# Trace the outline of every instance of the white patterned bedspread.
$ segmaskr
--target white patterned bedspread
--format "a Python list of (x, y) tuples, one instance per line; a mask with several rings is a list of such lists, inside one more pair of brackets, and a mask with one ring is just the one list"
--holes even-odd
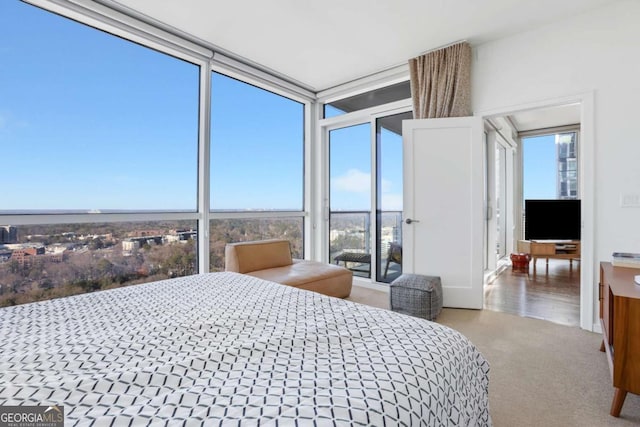
[(132, 425), (368, 425), (491, 426), (488, 404), (488, 363), (470, 342), (458, 332), (432, 322), (284, 286), (235, 273), (210, 273), (0, 309), (0, 405), (30, 405), (63, 404), (67, 425), (117, 426)]

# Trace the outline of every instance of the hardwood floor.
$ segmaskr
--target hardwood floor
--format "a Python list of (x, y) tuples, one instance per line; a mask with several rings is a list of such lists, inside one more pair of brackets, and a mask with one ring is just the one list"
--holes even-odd
[(548, 274), (546, 275), (545, 260), (539, 259), (537, 267), (537, 273), (534, 277), (532, 261), (528, 273), (512, 271), (510, 266), (506, 269), (484, 288), (485, 300), (485, 309), (510, 313), (522, 316), (542, 319), (570, 326), (579, 326), (580, 310), (580, 262), (574, 261), (571, 269), (568, 260), (549, 260)]

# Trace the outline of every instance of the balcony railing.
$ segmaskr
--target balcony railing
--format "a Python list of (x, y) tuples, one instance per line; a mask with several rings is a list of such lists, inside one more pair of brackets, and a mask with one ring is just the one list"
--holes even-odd
[[(329, 254), (330, 262), (343, 264), (352, 270), (356, 276), (371, 277), (371, 263), (377, 261), (378, 281), (390, 282), (401, 273), (401, 264), (392, 261), (387, 269), (387, 259), (389, 252), (389, 247), (392, 242), (401, 245), (402, 241), (401, 235), (402, 211), (379, 211), (378, 243), (372, 241), (371, 222), (371, 211), (331, 211), (330, 216), (330, 245)], [(373, 246), (377, 247), (378, 258), (373, 258)], [(388, 274), (384, 277), (385, 268)]]

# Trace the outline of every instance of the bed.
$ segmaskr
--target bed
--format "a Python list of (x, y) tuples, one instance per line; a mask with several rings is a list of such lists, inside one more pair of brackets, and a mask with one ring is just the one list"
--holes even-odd
[(123, 425), (370, 425), (491, 426), (488, 404), (488, 363), (472, 344), (460, 333), (436, 323), (281, 285), (237, 273), (224, 272), (185, 277), (0, 309), (0, 405), (64, 405), (66, 425), (92, 426)]

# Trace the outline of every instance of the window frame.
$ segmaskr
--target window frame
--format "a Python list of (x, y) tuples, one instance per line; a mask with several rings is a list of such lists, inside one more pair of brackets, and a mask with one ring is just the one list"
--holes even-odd
[[(211, 75), (215, 72), (258, 88), (303, 104), (303, 210), (238, 211), (217, 211), (212, 209), (210, 199), (210, 147), (209, 143), (211, 126), (210, 122), (211, 112), (211, 102), (208, 103), (207, 165), (206, 187), (202, 186), (205, 190), (208, 208), (207, 212), (203, 212), (207, 219), (207, 224), (213, 219), (257, 219), (280, 218), (302, 218), (303, 224), (303, 252), (305, 258), (314, 259), (314, 252), (311, 245), (313, 225), (309, 219), (311, 215), (311, 169), (310, 165), (312, 148), (311, 143), (311, 118), (313, 109), (312, 102), (301, 94), (294, 93), (279, 85), (269, 85), (262, 79), (244, 72), (237, 67), (228, 67), (216, 62), (211, 62), (208, 72), (209, 77), (209, 96), (212, 96), (211, 81)], [(209, 272), (209, 256), (207, 256), (206, 266), (201, 266), (201, 272)], [(209, 254), (208, 225), (207, 227), (206, 252), (203, 247), (203, 253)]]

